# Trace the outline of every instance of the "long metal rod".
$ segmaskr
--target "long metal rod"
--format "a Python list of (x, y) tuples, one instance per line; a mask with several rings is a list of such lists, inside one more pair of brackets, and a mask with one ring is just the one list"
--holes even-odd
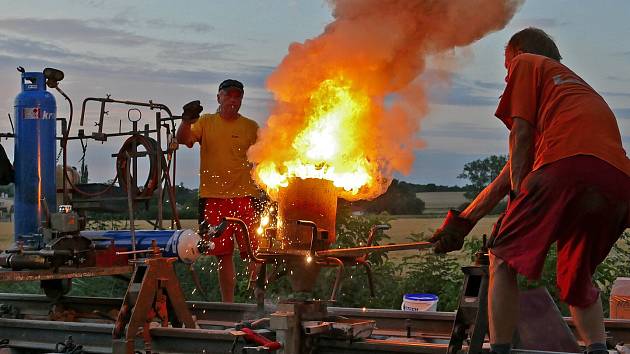
[(132, 188), (137, 184), (131, 183), (131, 179), (129, 165), (131, 161), (131, 157), (129, 153), (125, 152), (126, 157), (127, 161), (126, 178), (127, 182), (127, 194), (128, 208), (130, 227), (131, 240), (133, 255), (133, 259), (137, 260), (136, 247), (135, 222), (134, 217), (134, 204)]
[[(169, 173), (170, 171), (169, 169), (172, 163), (172, 173), (170, 173), (172, 180), (170, 188), (171, 191), (172, 189), (172, 195), (175, 196), (175, 200), (176, 198), (176, 181), (177, 159), (177, 149), (176, 149), (172, 151), (172, 159), (173, 160), (169, 159), (169, 167), (167, 167), (166, 172)], [(173, 138), (176, 134), (175, 125), (174, 121), (171, 116), (171, 135)], [(171, 224), (173, 224), (174, 220), (171, 220)]]
[[(62, 129), (61, 148), (63, 151), (63, 158), (62, 165), (63, 163), (62, 188), (63, 192), (62, 197), (63, 198), (62, 203), (67, 205), (69, 202), (69, 197), (68, 193), (67, 182), (68, 178), (66, 168), (67, 170), (67, 143), (70, 132), (70, 125)], [(70, 120), (69, 125), (72, 121), (73, 111), (73, 104), (71, 100), (67, 94), (57, 86), (54, 88), (68, 101), (69, 105)]]
[[(172, 114), (170, 110), (167, 105), (156, 103), (151, 102), (153, 101), (145, 102), (140, 102), (124, 100), (120, 100), (112, 99), (108, 96), (109, 97), (103, 98), (91, 97), (85, 98), (82, 104), (81, 118), (80, 122), (80, 126), (84, 126), (85, 110), (87, 102), (91, 101), (100, 102), (104, 105), (106, 103), (117, 103), (129, 105), (148, 107), (151, 109), (157, 109), (164, 110), (172, 120)], [(103, 118), (104, 114), (102, 112), (100, 119), (101, 123)]]
[[(100, 276), (113, 275), (130, 273), (132, 270), (132, 266), (117, 266), (115, 267), (88, 267), (84, 268), (68, 267), (61, 267), (55, 272), (49, 269), (43, 270), (32, 270), (16, 271), (4, 270), (0, 271), (0, 282), (31, 281), (57, 279), (67, 279)], [(29, 296), (23, 294), (19, 296)], [(4, 301), (0, 299), (0, 304)]]
[(156, 160), (157, 168), (159, 176), (158, 188), (157, 209), (157, 225), (160, 230), (163, 229), (163, 184), (162, 180), (163, 172), (162, 160), (163, 156), (161, 146), (162, 146), (161, 131), (162, 133), (161, 116), (161, 112), (156, 112), (156, 116), (157, 142), (158, 148), (156, 152)]
[(406, 243), (387, 245), (373, 246), (357, 247), (353, 248), (333, 249), (319, 251), (315, 252), (316, 256), (321, 257), (325, 257), (330, 256), (334, 257), (353, 256), (359, 256), (366, 253), (385, 252), (401, 250), (427, 249), (433, 247), (433, 243), (427, 242), (413, 242), (411, 243)]

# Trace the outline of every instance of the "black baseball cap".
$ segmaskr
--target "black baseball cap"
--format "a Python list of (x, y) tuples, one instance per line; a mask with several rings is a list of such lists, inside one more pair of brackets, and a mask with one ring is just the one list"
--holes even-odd
[(239, 81), (232, 79), (227, 79), (222, 82), (219, 86), (219, 91), (224, 90), (231, 88), (236, 88), (240, 90), (242, 92), (244, 92), (244, 88), (243, 84)]

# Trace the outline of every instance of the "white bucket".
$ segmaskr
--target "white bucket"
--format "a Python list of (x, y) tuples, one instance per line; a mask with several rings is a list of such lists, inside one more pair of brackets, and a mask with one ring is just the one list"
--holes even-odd
[(437, 311), (437, 305), (439, 300), (437, 295), (432, 294), (405, 294), (403, 297), (403, 301), (400, 308), (404, 311), (418, 312), (433, 311)]

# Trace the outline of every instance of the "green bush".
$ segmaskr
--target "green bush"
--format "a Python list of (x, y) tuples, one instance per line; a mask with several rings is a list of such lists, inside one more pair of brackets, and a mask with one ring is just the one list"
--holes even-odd
[[(368, 257), (371, 263), (376, 292), (376, 297), (370, 297), (366, 273), (362, 267), (347, 267), (335, 306), (399, 309), (404, 293), (433, 293), (439, 297), (438, 311), (454, 311), (457, 306), (463, 278), (461, 268), (462, 258), (453, 255), (439, 256), (428, 250), (396, 261), (391, 260), (386, 253), (373, 253)], [(188, 300), (220, 301), (216, 258), (203, 256), (194, 265), (206, 297), (196, 289), (187, 265), (177, 263), (176, 270), (183, 290)], [(625, 233), (616, 244), (608, 257), (598, 268), (594, 276), (594, 281), (602, 290), (602, 299), (606, 314), (608, 314), (608, 300), (612, 284), (617, 277), (630, 275), (630, 234)], [(382, 216), (352, 216), (347, 208), (341, 207), (338, 214), (336, 247), (351, 247), (366, 244), (370, 227), (376, 224), (387, 224), (389, 220)], [(117, 297), (123, 296), (127, 286), (125, 281), (111, 277), (74, 279), (70, 295)], [(557, 252), (553, 246), (545, 262), (541, 279), (532, 283), (520, 277), (519, 282), (522, 288), (545, 286), (557, 302), (564, 315), (569, 314), (565, 305), (559, 303), (556, 287), (556, 270)], [(236, 302), (253, 302), (252, 289), (248, 289), (248, 278), (245, 264), (236, 253), (234, 260), (237, 274), (235, 297)], [(329, 299), (337, 268), (324, 268), (312, 293), (314, 298)], [(268, 285), (266, 293), (267, 300), (275, 302), (290, 295), (291, 291), (287, 277), (283, 276)], [(0, 292), (29, 293), (40, 293), (39, 282), (18, 282), (14, 283), (0, 283)], [(464, 263), (472, 262), (475, 254), (481, 246), (481, 239), (469, 237), (463, 247)], [(380, 233), (375, 239), (375, 244), (387, 244), (390, 238)], [(409, 237), (410, 242), (426, 239), (424, 234), (414, 234)], [(102, 225), (109, 228), (112, 222), (106, 221)]]
[[(620, 238), (614, 246), (610, 253), (603, 263), (599, 265), (593, 277), (593, 281), (601, 290), (601, 296), (605, 317), (609, 316), (609, 300), (612, 285), (616, 278), (621, 277), (626, 277), (630, 275), (630, 233), (625, 232)], [(543, 271), (540, 279), (535, 281), (530, 281), (520, 275), (518, 279), (520, 289), (530, 289), (540, 287), (546, 287), (558, 306), (564, 316), (570, 316), (568, 306), (559, 300), (559, 294), (556, 283), (557, 249), (555, 243), (550, 249), (544, 264)], [(467, 254), (472, 256), (479, 248), (481, 244), (481, 239), (473, 239), (466, 242), (464, 246), (464, 250)]]
[[(430, 293), (439, 296), (438, 311), (454, 311), (457, 307), (463, 282), (463, 275), (460, 264), (455, 257), (448, 255), (437, 255), (429, 251), (427, 251), (420, 255), (404, 257), (400, 266), (402, 270), (401, 275), (402, 279), (402, 293)], [(426, 238), (421, 234), (415, 234), (410, 237), (412, 241), (416, 241)], [(402, 294), (398, 294), (398, 298), (401, 299)]]

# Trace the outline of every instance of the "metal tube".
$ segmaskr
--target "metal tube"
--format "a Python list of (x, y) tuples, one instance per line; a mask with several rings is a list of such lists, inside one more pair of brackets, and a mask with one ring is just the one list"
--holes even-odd
[(229, 222), (238, 224), (243, 232), (243, 236), (245, 240), (246, 244), (246, 250), (249, 258), (258, 263), (264, 263), (264, 260), (257, 257), (254, 253), (252, 249), (247, 226), (244, 221), (238, 218), (229, 217), (225, 217), (222, 219)]
[(295, 222), (299, 225), (307, 226), (311, 228), (312, 228), (312, 236), (310, 244), (309, 252), (310, 256), (314, 254), (314, 249), (315, 241), (317, 238), (317, 226), (314, 222), (305, 220), (298, 220)]
[(168, 115), (171, 120), (173, 118), (172, 114), (168, 106), (150, 101), (148, 103), (144, 102), (139, 102), (124, 100), (116, 100), (109, 97), (105, 98), (89, 97), (83, 100), (82, 109), (80, 124), (82, 127), (84, 123), (85, 109), (87, 101), (94, 101), (103, 103), (119, 103), (129, 105), (148, 107), (153, 110), (154, 109), (159, 109), (165, 111)]
[(162, 168), (163, 168), (162, 163), (161, 138), (161, 132), (162, 128), (161, 121), (161, 112), (156, 112), (156, 121), (157, 139), (158, 151), (156, 151), (157, 157), (157, 169), (159, 172), (158, 187), (157, 185), (158, 191), (157, 220), (156, 224), (161, 230), (163, 227), (163, 188), (162, 175), (163, 177)]
[(337, 274), (335, 280), (330, 300), (335, 301), (338, 292), (340, 287), (342, 277), (345, 269), (343, 261), (338, 258), (332, 257), (328, 257), (323, 261), (317, 263), (322, 265), (326, 265), (330, 266), (332, 261), (338, 268)]
[[(129, 214), (130, 228), (132, 243), (133, 259), (136, 260), (137, 258), (135, 251), (136, 251), (136, 239), (135, 235), (134, 212), (134, 203), (132, 195), (132, 186), (130, 182), (130, 168), (126, 168), (127, 174), (126, 178), (129, 182), (127, 188), (127, 194)], [(129, 162), (130, 157), (129, 153), (125, 152), (126, 157)]]
[[(374, 239), (376, 235), (377, 231), (384, 230), (388, 230), (392, 227), (391, 226), (386, 224), (381, 224), (377, 225), (373, 225), (370, 229), (368, 238), (366, 246), (372, 246)], [(366, 262), (367, 260), (368, 254), (367, 252), (361, 257), (357, 257), (357, 262)]]
[(430, 242), (424, 242), (417, 242), (396, 244), (373, 246), (359, 247), (339, 249), (332, 249), (317, 251), (315, 253), (317, 257), (326, 257), (330, 256), (343, 257), (353, 257), (360, 256), (366, 253), (379, 252), (384, 252), (419, 249), (418, 250), (430, 248), (434, 246), (434, 244)]

